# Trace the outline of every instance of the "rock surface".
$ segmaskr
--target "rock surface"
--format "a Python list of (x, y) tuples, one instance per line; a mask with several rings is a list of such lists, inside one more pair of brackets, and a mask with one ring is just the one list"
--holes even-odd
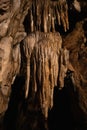
[(75, 85), (78, 92), (79, 102), (81, 104), (79, 104), (81, 108), (82, 108), (86, 115), (87, 113), (87, 102), (86, 104), (87, 98), (87, 80), (86, 76), (87, 72), (86, 68), (87, 62), (86, 55), (87, 57), (87, 51), (86, 53), (87, 48), (86, 44), (87, 40), (86, 33), (86, 27), (84, 31), (84, 26), (87, 22), (87, 21), (85, 18), (84, 20), (77, 23), (76, 26), (72, 32), (68, 35), (66, 37), (64, 40), (64, 45), (63, 43), (64, 47), (65, 47), (69, 50), (70, 62), (75, 70), (75, 75), (77, 76), (73, 78), (76, 78), (74, 79), (75, 81)]

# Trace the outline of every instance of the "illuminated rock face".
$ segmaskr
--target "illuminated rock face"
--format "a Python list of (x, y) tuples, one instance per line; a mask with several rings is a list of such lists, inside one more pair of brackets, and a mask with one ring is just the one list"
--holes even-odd
[[(21, 1), (23, 2), (22, 4), (20, 0), (19, 1), (13, 0), (12, 1), (8, 0), (1, 0), (0, 3), (0, 103), (0, 114), (5, 112), (7, 109), (10, 93), (11, 89), (11, 85), (13, 82), (15, 78), (15, 77), (18, 73), (20, 66), (20, 45), (18, 44), (26, 35), (24, 28), (22, 23), (25, 16), (30, 5), (30, 1), (27, 2), (25, 0)], [(22, 9), (24, 6), (26, 2), (26, 4), (25, 8), (23, 11)], [(20, 12), (21, 10), (21, 14)]]
[[(0, 90), (1, 96), (0, 94), (1, 100), (0, 109), (0, 113), (4, 112), (7, 108), (6, 106), (8, 105), (4, 103), (4, 101), (5, 103), (4, 98), (9, 98), (8, 95), (11, 96), (8, 94), (10, 90), (9, 88), (11, 85), (11, 75), (10, 77), (11, 73), (11, 70), (12, 72), (11, 67), (11, 58), (10, 60), (11, 56), (11, 46), (12, 38), (11, 37), (7, 37), (2, 39), (1, 38), (0, 45), (0, 68), (1, 66), (0, 73)], [(6, 108), (4, 108), (3, 110), (4, 104)], [(7, 101), (9, 100), (7, 99), (6, 99)], [(6, 96), (8, 97), (3, 97)]]
[[(20, 65), (21, 58), (20, 57), (20, 50), (19, 45), (16, 45), (12, 50), (12, 44), (13, 40), (12, 37), (5, 37), (1, 39), (0, 42), (0, 69), (1, 67), (0, 72), (0, 96), (1, 100), (0, 107), (0, 113), (5, 112), (7, 108), (11, 90), (11, 86), (13, 83), (15, 79), (15, 76), (19, 73)], [(7, 101), (4, 101), (5, 100)]]

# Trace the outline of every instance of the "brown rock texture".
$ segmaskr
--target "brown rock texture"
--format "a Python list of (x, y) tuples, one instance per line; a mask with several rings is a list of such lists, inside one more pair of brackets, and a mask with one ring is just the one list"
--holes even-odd
[[(64, 113), (69, 110), (71, 115), (70, 114), (71, 123), (73, 128), (69, 127), (65, 127), (65, 129), (78, 130), (87, 130), (87, 68), (87, 18), (87, 4), (86, 0), (30, 0), (0, 0), (0, 130), (6, 130), (10, 129), (15, 130), (51, 130), (58, 129), (62, 130), (62, 127), (65, 122), (65, 126), (70, 125), (67, 122), (66, 118), (69, 115)], [(63, 105), (59, 102), (63, 102), (67, 110), (64, 109), (62, 117), (59, 110), (60, 106), (62, 110), (63, 110)], [(56, 111), (57, 111), (59, 117), (58, 121), (54, 118), (50, 117), (53, 111), (53, 117), (57, 116)], [(59, 128), (55, 126), (56, 122), (60, 126)], [(60, 104), (58, 104), (59, 106), (55, 105), (55, 102)], [(69, 101), (69, 109), (67, 106)], [(64, 120), (61, 126), (60, 123)], [(51, 124), (54, 125), (51, 129)], [(57, 98), (54, 97), (59, 97), (57, 102)], [(59, 100), (61, 98), (63, 100)], [(72, 113), (74, 114), (72, 117)]]
[(86, 26), (84, 29), (85, 24), (87, 23), (87, 19), (84, 19), (84, 20), (77, 23), (73, 31), (68, 35), (66, 37), (64, 40), (64, 45), (63, 43), (64, 47), (65, 47), (69, 50), (70, 62), (75, 70), (75, 72), (74, 83), (78, 92), (79, 102), (81, 104), (79, 104), (81, 108), (82, 108), (86, 115), (87, 113), (87, 102), (86, 104), (87, 98), (87, 89), (86, 84), (87, 86), (87, 80), (86, 76), (87, 72), (86, 68), (87, 62), (86, 56), (87, 56), (86, 52), (87, 48), (86, 43), (87, 41), (86, 32), (87, 34), (86, 30)]
[[(11, 85), (13, 81), (13, 79), (18, 72), (17, 72), (20, 65), (19, 64), (20, 60), (19, 56), (20, 51), (18, 43), (26, 36), (26, 33), (24, 31), (23, 24), (23, 20), (26, 14), (31, 3), (31, 1), (22, 1), (22, 2), (19, 0), (20, 1), (12, 0), (14, 1), (6, 0), (1, 0), (0, 3), (0, 89), (1, 87), (0, 92), (1, 99), (0, 108), (0, 113), (6, 111), (8, 103), (8, 99), (10, 95), (9, 94), (11, 90)], [(4, 96), (6, 96), (6, 104), (4, 102)], [(17, 45), (17, 46), (15, 45), (16, 43)], [(5, 104), (5, 106), (3, 105)]]

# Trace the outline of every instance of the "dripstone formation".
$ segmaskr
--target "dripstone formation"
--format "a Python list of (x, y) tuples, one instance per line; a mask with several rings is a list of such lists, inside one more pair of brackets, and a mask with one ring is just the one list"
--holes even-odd
[[(65, 93), (69, 93), (71, 103), (70, 104), (70, 109), (71, 113), (74, 113), (72, 124), (74, 125), (72, 130), (79, 130), (79, 123), (82, 121), (81, 130), (86, 130), (87, 128), (87, 92), (87, 71), (86, 67), (87, 45), (87, 4), (86, 0), (32, 0), (0, 0), (0, 130), (6, 130), (10, 129), (25, 130), (29, 129), (36, 130), (46, 130), (50, 130), (49, 119), (51, 110), (54, 110), (55, 104), (54, 98), (55, 96), (55, 88), (57, 88), (59, 95), (64, 91)], [(12, 120), (13, 126), (9, 126), (11, 125), (10, 121)], [(78, 116), (80, 121), (76, 122)], [(40, 123), (43, 127), (43, 129), (41, 128)], [(15, 116), (12, 115), (16, 112)], [(35, 122), (31, 121), (34, 119)], [(15, 119), (13, 120), (11, 116)], [(28, 117), (28, 115), (32, 117)]]
[[(62, 45), (62, 39), (59, 33), (44, 33), (36, 32), (35, 34), (31, 34), (24, 39), (24, 47), (25, 55), (27, 59), (26, 77), (25, 90), (25, 95), (26, 99), (28, 97), (29, 89), (30, 89), (33, 97), (34, 95), (36, 99), (38, 95), (39, 97), (38, 101), (43, 113), (46, 118), (48, 117), (48, 109), (51, 109), (53, 106), (53, 97), (54, 87), (57, 86), (61, 89), (64, 87), (64, 79), (66, 75), (66, 73), (69, 68), (68, 69), (69, 63), (69, 54), (68, 50), (64, 48), (63, 50)], [(30, 88), (31, 86), (31, 90)]]

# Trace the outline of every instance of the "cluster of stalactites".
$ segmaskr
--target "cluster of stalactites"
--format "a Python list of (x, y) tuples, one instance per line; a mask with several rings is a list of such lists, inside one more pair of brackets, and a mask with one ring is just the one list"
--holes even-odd
[(47, 32), (51, 32), (49, 31), (55, 32), (56, 28), (55, 26), (60, 26), (62, 23), (63, 28), (64, 26), (64, 31), (67, 31), (69, 29), (68, 14), (68, 8), (67, 1), (65, 0), (59, 0), (55, 1), (47, 0), (33, 0), (33, 2), (32, 6), (29, 11), (30, 27), (30, 29), (31, 27), (30, 32), (41, 30), (39, 31)]
[[(39, 100), (42, 111), (45, 117), (46, 119), (48, 115), (48, 109), (52, 108), (53, 104), (53, 97), (54, 87), (57, 86), (60, 88), (64, 87), (64, 78), (66, 75), (67, 70), (69, 61), (69, 54), (67, 50), (62, 48), (62, 40), (60, 35), (58, 34), (60, 33), (39, 33), (38, 31), (38, 33), (30, 35), (25, 39), (24, 48), (25, 53), (27, 58), (27, 67), (26, 84), (25, 88), (26, 88), (25, 96), (28, 97), (29, 89), (32, 90), (33, 95), (36, 94), (39, 96)], [(30, 86), (31, 88), (31, 89), (29, 88)]]

